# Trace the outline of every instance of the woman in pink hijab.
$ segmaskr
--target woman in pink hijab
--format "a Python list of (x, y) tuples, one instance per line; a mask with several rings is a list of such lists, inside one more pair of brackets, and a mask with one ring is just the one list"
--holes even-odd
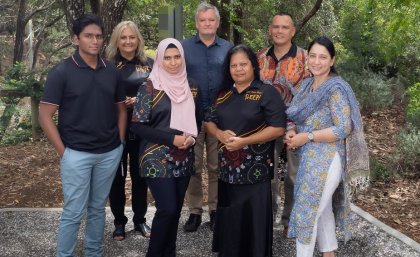
[(176, 256), (176, 241), (179, 218), (190, 177), (194, 172), (194, 159), (193, 146), (198, 132), (197, 128), (201, 127), (201, 112), (197, 87), (190, 84), (187, 78), (183, 48), (177, 39), (168, 38), (161, 41), (158, 46), (156, 59), (151, 73), (144, 86), (139, 88), (134, 109), (131, 130), (141, 138), (139, 159), (140, 163), (140, 176), (145, 177), (149, 188), (155, 200), (157, 210), (154, 217), (148, 251), (146, 256), (152, 257), (167, 256)]

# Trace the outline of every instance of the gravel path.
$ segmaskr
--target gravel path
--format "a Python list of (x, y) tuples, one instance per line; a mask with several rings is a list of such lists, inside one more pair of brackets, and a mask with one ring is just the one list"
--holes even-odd
[[(0, 257), (43, 257), (54, 256), (56, 236), (61, 209), (0, 209)], [(337, 257), (420, 257), (420, 253), (353, 213), (357, 225), (353, 226), (353, 238), (345, 245), (340, 241)], [(208, 214), (203, 215), (203, 224), (196, 233), (184, 233), (181, 228), (188, 216), (188, 210), (183, 210), (177, 244), (177, 257), (207, 257), (218, 256), (211, 252), (211, 246), (212, 234), (208, 226)], [(144, 238), (137, 232), (132, 231), (132, 223), (127, 224), (127, 236), (124, 241), (118, 242), (111, 239), (111, 234), (113, 229), (112, 216), (107, 208), (107, 222), (105, 230), (105, 257), (130, 257), (145, 256), (148, 240)], [(294, 241), (281, 239), (282, 227), (276, 223), (274, 231), (273, 257), (286, 257), (295, 256)], [(79, 243), (77, 247), (77, 255), (82, 256), (83, 235), (79, 235)], [(154, 212), (154, 208), (149, 208), (147, 215), (148, 224), (151, 222)], [(132, 213), (128, 211), (130, 220)], [(82, 223), (82, 232), (85, 227)]]

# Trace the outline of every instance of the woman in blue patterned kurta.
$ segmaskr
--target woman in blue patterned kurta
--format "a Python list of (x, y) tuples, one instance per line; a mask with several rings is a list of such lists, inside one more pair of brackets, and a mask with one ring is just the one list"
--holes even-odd
[(338, 198), (334, 200), (334, 209), (338, 223), (345, 224), (340, 227), (345, 229), (348, 213), (348, 197), (346, 193), (347, 189), (341, 182), (346, 181), (353, 170), (348, 164), (354, 164), (353, 160), (348, 161), (348, 157), (354, 158), (355, 150), (358, 151), (356, 159), (363, 162), (364, 168), (368, 167), (367, 160), (367, 149), (363, 137), (362, 122), (358, 105), (351, 88), (341, 77), (337, 76), (334, 68), (335, 52), (333, 43), (327, 37), (320, 37), (310, 44), (308, 50), (308, 65), (311, 72), (314, 76), (303, 81), (300, 91), (294, 98), (287, 112), (289, 118), (296, 122), (296, 127), (288, 131), (285, 139), (289, 148), (299, 151), (300, 158), (298, 172), (295, 187), (295, 201), (289, 225), (289, 237), (296, 237), (297, 251), (297, 257), (312, 256), (316, 240), (324, 257), (335, 256), (334, 252), (338, 247), (335, 232), (335, 221), (333, 211), (333, 195)]

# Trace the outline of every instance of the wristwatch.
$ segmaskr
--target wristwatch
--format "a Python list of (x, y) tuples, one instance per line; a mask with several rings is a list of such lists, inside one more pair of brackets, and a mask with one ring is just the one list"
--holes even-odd
[(313, 142), (314, 140), (314, 134), (312, 132), (308, 132), (307, 136), (309, 140), (309, 141)]

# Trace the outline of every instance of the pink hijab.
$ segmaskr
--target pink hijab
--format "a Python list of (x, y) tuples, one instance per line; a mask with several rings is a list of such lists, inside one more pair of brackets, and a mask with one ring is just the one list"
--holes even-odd
[[(185, 135), (190, 136), (190, 135), (196, 137), (198, 133), (195, 114), (195, 106), (193, 97), (188, 83), (186, 69), (184, 54), (184, 51), (179, 41), (173, 38), (168, 38), (161, 41), (158, 46), (156, 58), (153, 67), (152, 71), (149, 76), (149, 78), (152, 82), (154, 88), (158, 90), (163, 90), (171, 100), (171, 113), (170, 128), (184, 132)], [(180, 52), (182, 60), (182, 64), (178, 73), (174, 75), (167, 72), (163, 66), (163, 60), (165, 51), (170, 44), (174, 44)]]

